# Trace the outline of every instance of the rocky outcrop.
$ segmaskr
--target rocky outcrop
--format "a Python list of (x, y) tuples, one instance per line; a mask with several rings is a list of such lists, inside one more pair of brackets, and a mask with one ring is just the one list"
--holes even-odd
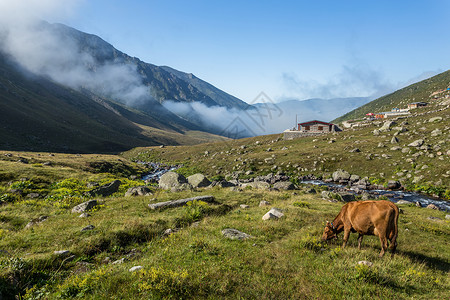
[(200, 188), (209, 186), (212, 183), (202, 174), (198, 173), (193, 175), (192, 175), (187, 178), (188, 183), (194, 188)]
[(98, 205), (98, 201), (96, 200), (89, 200), (89, 201), (82, 203), (72, 208), (72, 213), (82, 213), (87, 211), (93, 208)]
[(138, 187), (133, 187), (129, 188), (125, 194), (126, 197), (135, 196), (145, 196), (152, 195), (152, 192), (150, 188), (146, 186), (136, 186)]
[(114, 181), (108, 184), (101, 186), (90, 191), (86, 192), (87, 195), (92, 197), (93, 196), (103, 196), (105, 197), (111, 195), (116, 192), (117, 192), (119, 187), (121, 183), (121, 181), (117, 180)]
[(174, 187), (176, 187), (187, 182), (186, 178), (182, 175), (175, 172), (168, 172), (161, 176), (161, 177), (159, 181), (159, 187), (162, 189), (170, 189)]
[(150, 209), (161, 209), (177, 207), (185, 205), (189, 202), (196, 201), (201, 201), (210, 203), (214, 203), (214, 197), (212, 196), (197, 196), (197, 197), (175, 200), (163, 202), (151, 204), (148, 205)]

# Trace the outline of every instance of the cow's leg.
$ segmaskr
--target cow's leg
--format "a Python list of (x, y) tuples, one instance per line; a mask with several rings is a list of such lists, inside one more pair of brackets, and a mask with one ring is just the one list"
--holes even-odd
[(386, 251), (388, 246), (387, 241), (387, 240), (386, 236), (384, 232), (379, 232), (379, 235), (381, 247), (381, 251), (379, 255), (380, 258), (384, 256), (385, 251)]
[(393, 232), (390, 235), (390, 239), (389, 239), (391, 243), (390, 242), (390, 247), (389, 247), (391, 250), (391, 257), (393, 257), (396, 250), (397, 244), (396, 237)]
[(344, 231), (343, 244), (342, 248), (345, 248), (347, 242), (349, 238), (350, 232), (350, 227), (344, 227)]
[(358, 249), (361, 250), (361, 246), (363, 238), (363, 236), (360, 232), (359, 234), (358, 239)]

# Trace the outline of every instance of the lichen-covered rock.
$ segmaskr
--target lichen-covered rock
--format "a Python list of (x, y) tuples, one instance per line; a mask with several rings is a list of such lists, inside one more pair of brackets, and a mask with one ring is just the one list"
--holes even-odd
[(341, 170), (336, 170), (332, 175), (333, 181), (338, 182), (342, 180), (344, 180), (348, 181), (350, 179), (351, 175), (347, 171)]
[(84, 202), (72, 208), (72, 213), (82, 213), (91, 209), (98, 205), (98, 201), (96, 200), (90, 200), (86, 202)]
[(198, 173), (193, 175), (192, 175), (187, 178), (188, 183), (194, 188), (200, 188), (209, 186), (212, 183), (202, 174)]
[(272, 208), (270, 211), (265, 214), (262, 218), (263, 220), (278, 219), (282, 218), (284, 215), (280, 210), (276, 208)]
[(86, 194), (87, 194), (90, 196), (94, 196), (96, 195), (105, 197), (111, 195), (116, 192), (117, 192), (119, 187), (122, 181), (116, 180), (110, 183), (99, 187), (87, 192)]
[(276, 182), (273, 186), (274, 189), (281, 190), (291, 190), (295, 189), (295, 187), (293, 183), (289, 181), (279, 181), (281, 182)]
[(176, 187), (182, 184), (187, 182), (186, 178), (182, 175), (174, 172), (168, 172), (164, 174), (160, 177), (159, 183), (159, 187), (162, 189), (170, 189), (174, 187)]
[(244, 240), (252, 237), (250, 236), (252, 235), (247, 234), (236, 229), (230, 228), (228, 228), (221, 231), (224, 236), (225, 237), (229, 239), (236, 240)]
[(129, 188), (125, 194), (126, 197), (133, 196), (143, 196), (152, 195), (151, 189), (149, 187), (145, 186), (136, 186), (138, 187), (133, 187)]

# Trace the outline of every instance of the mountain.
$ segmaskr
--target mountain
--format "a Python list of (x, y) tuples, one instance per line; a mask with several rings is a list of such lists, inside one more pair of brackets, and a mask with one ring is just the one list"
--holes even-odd
[(160, 116), (153, 115), (127, 107), (120, 103), (85, 92), (80, 92), (57, 83), (44, 76), (36, 75), (22, 68), (8, 59), (6, 55), (0, 53), (0, 109), (1, 113), (0, 128), (0, 149), (7, 150), (76, 152), (84, 153), (89, 152), (118, 152), (138, 146), (166, 144), (192, 144), (219, 138), (205, 133), (200, 137), (191, 130), (199, 130), (195, 125), (188, 123), (167, 111), (158, 102), (159, 108), (155, 106), (155, 113), (158, 109)]
[(372, 101), (345, 114), (333, 121), (337, 123), (348, 120), (363, 118), (368, 113), (373, 113), (389, 111), (394, 108), (407, 108), (408, 103), (417, 102), (430, 102), (430, 95), (440, 90), (444, 90), (450, 87), (450, 70), (406, 87)]
[[(62, 24), (53, 24), (43, 23), (46, 29), (61, 40), (69, 40), (73, 42), (79, 53), (85, 53), (90, 55), (94, 60), (94, 66), (89, 68), (95, 72), (96, 65), (103, 65), (107, 64), (132, 66), (135, 70), (141, 85), (150, 88), (150, 95), (156, 100), (161, 103), (167, 100), (179, 102), (200, 102), (208, 106), (224, 106), (228, 108), (245, 108), (249, 105), (239, 99), (228, 94), (220, 90), (208, 83), (196, 77), (192, 74), (185, 73), (166, 66), (161, 67), (148, 63), (142, 61), (136, 57), (132, 57), (116, 49), (111, 45), (96, 35), (88, 34)], [(139, 109), (145, 109), (145, 104), (138, 106)], [(137, 106), (132, 103), (131, 106)]]

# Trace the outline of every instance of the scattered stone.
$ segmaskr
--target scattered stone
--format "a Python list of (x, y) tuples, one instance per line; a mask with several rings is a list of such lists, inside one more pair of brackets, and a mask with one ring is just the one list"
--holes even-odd
[(223, 235), (225, 237), (232, 240), (243, 240), (248, 239), (252, 237), (251, 235), (247, 234), (236, 229), (230, 228), (226, 228), (228, 229), (223, 229), (221, 232)]
[(125, 194), (126, 197), (135, 196), (145, 196), (152, 195), (151, 189), (149, 187), (145, 186), (136, 186), (138, 187), (133, 187), (129, 188)]
[(358, 175), (353, 174), (351, 175), (349, 180), (352, 182), (355, 182), (360, 180), (360, 176)]
[(445, 217), (445, 219), (448, 219), (446, 220), (450, 219), (450, 215), (448, 213)]
[(351, 153), (357, 153), (362, 151), (358, 148), (355, 148), (349, 151)]
[(125, 262), (126, 260), (125, 256), (124, 258), (122, 258), (111, 263), (114, 264), (121, 264)]
[(419, 147), (423, 145), (424, 144), (424, 140), (423, 139), (419, 139), (407, 145), (410, 147)]
[(246, 183), (242, 185), (242, 188), (244, 188), (248, 186), (253, 188), (256, 189), (261, 189), (268, 190), (270, 188), (270, 184), (268, 182), (262, 181), (256, 181), (252, 182)]
[(31, 228), (33, 226), (41, 223), (47, 220), (48, 218), (48, 216), (40, 216), (39, 218), (35, 219), (34, 219), (28, 223), (25, 227), (25, 229)]
[(79, 215), (79, 218), (86, 218), (92, 216), (88, 213), (81, 213), (83, 214)]
[(393, 180), (389, 180), (388, 183), (387, 188), (391, 190), (395, 190), (400, 188), (401, 186), (400, 182), (398, 181)]
[(188, 183), (194, 188), (200, 188), (209, 186), (212, 183), (202, 174), (198, 173), (193, 175), (192, 175), (187, 178)]
[(30, 199), (35, 199), (40, 197), (40, 194), (38, 193), (32, 192), (34, 193), (30, 193), (25, 196)]
[(242, 209), (247, 209), (251, 206), (245, 204), (241, 204), (240, 207)]
[(428, 204), (426, 208), (435, 210), (439, 210), (439, 206), (438, 208), (435, 204)]
[(355, 195), (351, 193), (343, 192), (338, 192), (338, 194), (343, 202), (348, 202), (355, 201)]
[(61, 257), (69, 256), (72, 253), (68, 250), (60, 250), (58, 251), (54, 251), (54, 254)]
[(270, 205), (270, 202), (264, 200), (260, 201), (259, 206), (259, 207), (268, 206)]
[(376, 129), (373, 131), (373, 135), (375, 136), (379, 136), (380, 134), (380, 130)]
[(170, 208), (177, 207), (185, 205), (189, 202), (196, 201), (201, 201), (209, 203), (213, 203), (215, 198), (212, 196), (196, 196), (198, 197), (187, 198), (185, 199), (175, 200), (163, 202), (152, 204), (148, 204), (149, 208), (154, 209), (152, 210), (159, 209)]
[(432, 216), (428, 216), (430, 217), (427, 217), (427, 219), (435, 221), (443, 221), (441, 218)]
[(399, 139), (395, 136), (393, 137), (392, 138), (390, 142), (392, 143), (390, 144), (394, 144), (399, 143)]
[(116, 192), (118, 191), (120, 184), (121, 186), (121, 182), (120, 180), (116, 180), (112, 182), (111, 183), (101, 186), (85, 193), (88, 194), (86, 195), (93, 196), (97, 195), (105, 197), (111, 195)]
[(272, 208), (270, 211), (265, 214), (262, 218), (263, 220), (278, 219), (284, 216), (284, 215), (280, 210), (276, 208)]
[(405, 147), (405, 148), (402, 149), (402, 153), (409, 153), (410, 152), (410, 148)]
[(143, 269), (143, 266), (135, 266), (131, 268), (130, 267), (129, 272), (133, 272)]
[(373, 265), (373, 263), (369, 261), (358, 261), (358, 265), (364, 265), (370, 267), (374, 266)]
[(443, 120), (443, 118), (439, 116), (431, 118), (427, 121), (430, 123), (439, 122)]
[(159, 187), (162, 189), (170, 189), (174, 187), (180, 186), (182, 184), (187, 182), (186, 178), (182, 175), (175, 172), (170, 171), (162, 175), (159, 181)]
[(438, 136), (442, 134), (442, 131), (440, 129), (436, 129), (431, 132), (431, 136), (434, 137)]
[(386, 146), (381, 142), (379, 142), (377, 146), (378, 148), (382, 148)]
[(405, 200), (401, 200), (396, 203), (398, 205), (408, 204), (411, 204), (411, 202)]
[(280, 182), (276, 182), (273, 186), (274, 189), (279, 190), (294, 190), (295, 188), (294, 184), (292, 182), (288, 181), (278, 181)]
[(385, 121), (385, 123), (383, 125), (379, 130), (380, 131), (390, 131), (391, 127), (392, 127), (397, 124), (393, 121)]
[(336, 170), (332, 175), (333, 181), (338, 182), (342, 180), (344, 180), (348, 181), (350, 179), (351, 175), (347, 171), (341, 170)]
[(81, 232), (93, 230), (95, 227), (96, 226), (90, 225), (87, 226), (82, 229), (81, 228)]
[(98, 201), (96, 200), (90, 200), (86, 202), (84, 202), (78, 205), (73, 208), (72, 209), (72, 213), (82, 213), (87, 211), (93, 208), (98, 205)]
[(415, 202), (416, 207), (417, 207), (421, 208), (422, 206), (420, 202), (418, 201)]

